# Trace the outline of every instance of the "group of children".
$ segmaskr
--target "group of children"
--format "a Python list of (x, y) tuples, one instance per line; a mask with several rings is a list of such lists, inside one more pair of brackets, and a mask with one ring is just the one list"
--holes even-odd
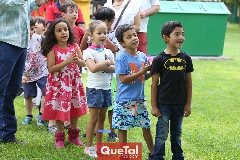
[[(137, 49), (139, 42), (136, 32), (132, 26), (127, 24), (121, 25), (117, 28), (115, 32), (110, 29), (114, 19), (114, 10), (104, 7), (95, 13), (95, 20), (90, 23), (88, 29), (85, 33), (79, 29), (75, 25), (77, 18), (78, 7), (73, 1), (66, 1), (62, 5), (63, 18), (56, 19), (52, 22), (43, 35), (44, 25), (41, 20), (36, 19), (35, 28), (35, 33), (31, 34), (30, 47), (23, 77), (24, 89), (25, 89), (26, 109), (27, 116), (22, 123), (26, 124), (32, 120), (31, 107), (31, 99), (36, 96), (36, 84), (41, 88), (44, 100), (38, 116), (38, 125), (42, 124), (44, 120), (54, 120), (56, 125), (55, 140), (55, 146), (58, 148), (64, 148), (65, 134), (64, 129), (64, 122), (70, 122), (68, 129), (68, 141), (79, 146), (84, 146), (79, 138), (80, 130), (77, 126), (78, 118), (84, 115), (89, 111), (90, 115), (86, 130), (86, 146), (84, 150), (85, 154), (90, 156), (97, 157), (97, 153), (92, 155), (92, 150), (98, 151), (98, 147), (93, 144), (94, 133), (96, 136), (96, 143), (102, 142), (102, 132), (99, 131), (104, 129), (104, 123), (107, 111), (114, 140), (118, 137), (115, 132), (117, 128), (118, 134), (119, 142), (127, 142), (127, 131), (134, 127), (141, 127), (149, 152), (148, 159), (164, 159), (165, 149), (165, 142), (168, 136), (169, 124), (169, 120), (171, 121), (170, 126), (173, 159), (184, 159), (181, 147), (181, 131), (182, 121), (184, 116), (189, 116), (191, 112), (191, 101), (192, 89), (191, 74), (193, 67), (190, 56), (180, 50), (184, 41), (184, 31), (180, 22), (168, 22), (163, 26), (161, 34), (167, 45), (166, 49), (154, 58), (153, 63), (149, 62), (145, 53), (138, 52)], [(152, 108), (151, 114), (158, 117), (155, 142), (154, 146), (152, 135), (150, 130), (151, 126), (150, 117), (147, 107), (144, 91), (144, 82), (152, 76), (151, 104)], [(86, 88), (86, 96), (84, 91), (80, 68), (86, 66), (88, 74)], [(118, 50), (120, 45), (126, 50), (116, 56)], [(37, 29), (42, 30), (42, 32), (37, 32)], [(115, 100), (111, 100), (114, 96)]]

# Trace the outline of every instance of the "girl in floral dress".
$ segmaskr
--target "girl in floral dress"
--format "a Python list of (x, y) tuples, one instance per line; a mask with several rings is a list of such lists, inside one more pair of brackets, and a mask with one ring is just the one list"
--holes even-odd
[(79, 139), (80, 130), (77, 126), (78, 118), (86, 114), (87, 110), (86, 99), (80, 72), (79, 71), (79, 66), (84, 67), (85, 63), (82, 59), (82, 54), (78, 45), (74, 41), (74, 36), (72, 32), (71, 28), (65, 20), (61, 19), (57, 19), (52, 22), (45, 35), (46, 37), (42, 45), (42, 54), (47, 57), (47, 62), (49, 74), (47, 83), (46, 88), (46, 95), (44, 104), (44, 108), (42, 118), (44, 120), (56, 120), (57, 131), (55, 133), (55, 146), (58, 148), (64, 148), (65, 133), (63, 130), (63, 121), (70, 121), (70, 126), (68, 129), (68, 141), (78, 146), (82, 146), (83, 144)]

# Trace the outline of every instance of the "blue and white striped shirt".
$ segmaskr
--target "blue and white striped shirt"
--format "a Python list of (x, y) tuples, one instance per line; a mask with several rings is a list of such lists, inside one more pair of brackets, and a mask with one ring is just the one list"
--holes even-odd
[(30, 13), (38, 8), (36, 4), (35, 0), (0, 0), (0, 41), (8, 43), (16, 46), (22, 48), (27, 48), (30, 36), (29, 34), (30, 26)]

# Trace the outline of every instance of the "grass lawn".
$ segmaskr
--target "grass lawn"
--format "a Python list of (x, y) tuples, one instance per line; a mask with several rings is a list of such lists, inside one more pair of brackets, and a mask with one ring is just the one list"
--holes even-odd
[[(235, 160), (240, 159), (240, 105), (239, 89), (240, 75), (239, 71), (240, 65), (240, 28), (236, 25), (231, 24), (227, 26), (227, 30), (223, 56), (232, 57), (233, 61), (201, 61), (193, 60), (195, 70), (192, 74), (193, 84), (192, 116), (184, 119), (183, 125), (182, 146), (186, 160)], [(64, 160), (66, 159), (79, 160), (89, 159), (83, 152), (84, 147), (79, 147), (68, 144), (65, 149), (56, 149), (54, 145), (54, 135), (47, 132), (45, 127), (38, 127), (36, 124), (36, 116), (39, 112), (35, 109), (33, 110), (34, 120), (30, 125), (22, 125), (21, 122), (25, 117), (25, 113), (23, 101), (23, 97), (19, 97), (15, 99), (16, 114), (18, 121), (18, 131), (15, 136), (21, 140), (30, 142), (26, 145), (0, 144), (0, 159), (14, 160), (17, 159), (47, 159), (52, 160), (59, 159)], [(128, 142), (142, 142), (143, 146), (143, 157), (146, 158), (148, 151), (142, 136), (141, 129), (135, 128), (128, 132)], [(89, 114), (79, 119), (79, 127), (85, 132)], [(150, 90), (151, 80), (146, 82), (146, 88), (145, 92), (147, 97), (148, 103), (150, 105)], [(168, 139), (166, 146), (166, 160), (171, 159), (170, 143)], [(153, 137), (155, 137), (155, 126), (157, 119), (151, 116)], [(80, 139), (86, 144), (85, 137)], [(110, 128), (106, 119), (106, 128)], [(86, 80), (86, 75), (84, 74), (82, 79)], [(104, 135), (104, 142), (107, 138), (107, 135)]]

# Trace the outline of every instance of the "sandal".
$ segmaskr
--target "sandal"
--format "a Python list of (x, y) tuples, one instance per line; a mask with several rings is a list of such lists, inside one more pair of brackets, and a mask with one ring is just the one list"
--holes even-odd
[(57, 130), (56, 125), (52, 125), (52, 126), (47, 127), (47, 131), (51, 133), (55, 133)]

